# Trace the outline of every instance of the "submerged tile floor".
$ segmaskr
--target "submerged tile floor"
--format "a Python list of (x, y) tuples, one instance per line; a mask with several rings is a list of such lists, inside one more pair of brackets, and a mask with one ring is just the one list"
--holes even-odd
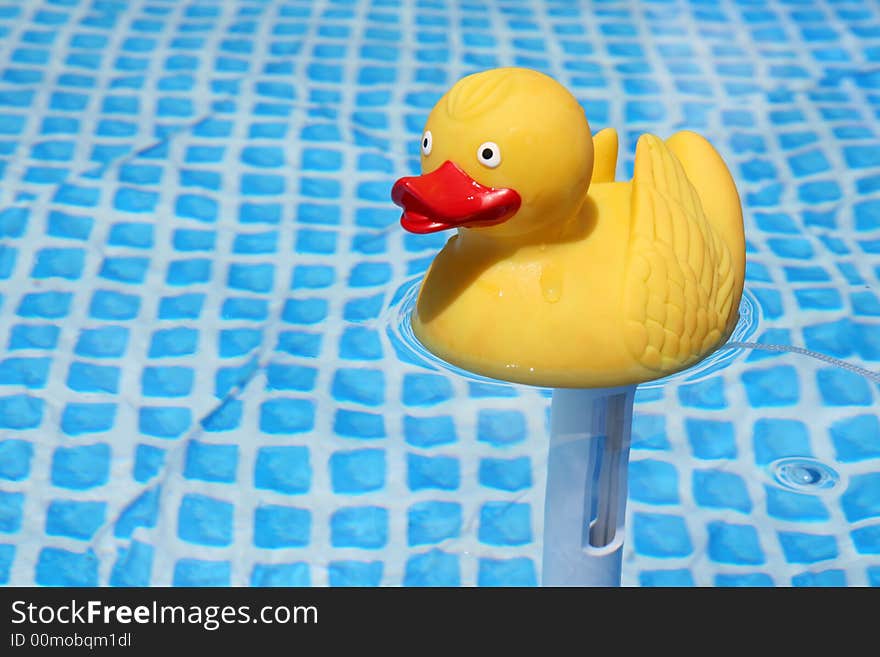
[[(432, 103), (461, 75), (492, 66), (522, 65), (552, 73), (581, 99), (594, 130), (614, 125), (621, 135), (621, 175), (630, 175), (637, 135), (691, 128), (707, 136), (728, 160), (743, 197), (748, 240), (747, 315), (740, 338), (763, 346), (726, 351), (717, 365), (638, 391), (623, 579), (625, 585), (880, 585), (880, 432), (877, 371), (880, 367), (880, 6), (868, 2), (403, 0), (132, 0), (0, 0), (0, 582), (18, 585), (533, 585), (539, 581), (548, 398), (546, 392), (473, 380), (425, 365), (400, 336), (401, 305), (446, 237), (405, 235), (388, 194), (395, 177), (415, 171), (419, 134)], [(804, 458), (787, 471), (776, 467), (785, 458)], [(810, 350), (814, 355), (774, 350), (773, 345)]]

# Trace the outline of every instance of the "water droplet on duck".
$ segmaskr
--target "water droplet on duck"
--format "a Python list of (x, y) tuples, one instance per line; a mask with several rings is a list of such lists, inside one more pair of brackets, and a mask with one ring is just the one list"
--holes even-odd
[(559, 301), (562, 295), (562, 291), (563, 277), (561, 268), (554, 265), (545, 265), (542, 270), (540, 281), (543, 297), (549, 303), (555, 303)]

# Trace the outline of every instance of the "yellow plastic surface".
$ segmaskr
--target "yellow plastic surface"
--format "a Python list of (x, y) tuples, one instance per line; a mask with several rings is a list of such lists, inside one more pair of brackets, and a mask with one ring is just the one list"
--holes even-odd
[[(633, 180), (616, 183), (617, 134), (609, 128), (592, 137), (583, 109), (565, 88), (549, 77), (528, 69), (502, 68), (471, 75), (459, 81), (433, 108), (426, 125), (434, 140), (430, 154), (422, 157), (422, 173), (429, 173), (449, 159), (484, 186), (514, 188), (523, 200), (516, 215), (496, 227), (460, 228), (434, 260), (421, 286), (412, 324), (416, 337), (438, 357), (477, 374), (509, 381), (549, 387), (608, 387), (644, 382), (688, 367), (705, 357), (727, 339), (737, 320), (745, 269), (743, 223), (739, 196), (727, 167), (712, 146), (695, 132), (680, 132), (665, 141), (646, 133), (638, 139)], [(476, 160), (477, 147), (488, 140), (499, 144), (503, 161), (493, 170)]]

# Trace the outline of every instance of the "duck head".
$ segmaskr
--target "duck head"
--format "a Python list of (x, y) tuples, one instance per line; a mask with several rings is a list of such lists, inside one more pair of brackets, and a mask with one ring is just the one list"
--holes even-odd
[(392, 188), (392, 200), (403, 209), (401, 224), (408, 232), (429, 233), (457, 227), (464, 234), (477, 234), (500, 239), (540, 239), (540, 233), (553, 232), (578, 210), (586, 195), (593, 169), (593, 145), (589, 125), (577, 100), (560, 84), (545, 74), (522, 68), (499, 68), (471, 75), (460, 80), (441, 98), (429, 115), (420, 143), (422, 175), (400, 178)]

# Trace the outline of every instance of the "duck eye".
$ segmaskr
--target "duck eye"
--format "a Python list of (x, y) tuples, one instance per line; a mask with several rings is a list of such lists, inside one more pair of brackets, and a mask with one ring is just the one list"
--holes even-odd
[(494, 168), (500, 165), (501, 161), (501, 155), (499, 146), (493, 142), (485, 142), (478, 147), (477, 152), (477, 158), (480, 163), (490, 168)]
[(422, 139), (421, 146), (423, 154), (426, 156), (430, 155), (432, 150), (432, 144), (433, 140), (431, 131), (425, 131)]

